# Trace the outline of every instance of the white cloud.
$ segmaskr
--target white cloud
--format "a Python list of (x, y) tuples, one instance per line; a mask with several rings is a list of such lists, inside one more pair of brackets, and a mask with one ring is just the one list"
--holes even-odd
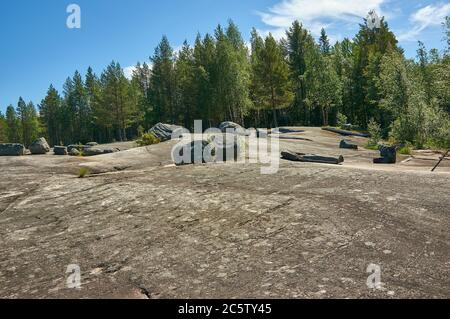
[(398, 38), (401, 41), (416, 41), (421, 32), (430, 27), (440, 26), (444, 19), (444, 18), (450, 14), (450, 4), (442, 4), (430, 5), (426, 6), (418, 10), (410, 16), (409, 20), (413, 26), (410, 30), (404, 32), (399, 35)]
[(386, 15), (382, 12), (381, 5), (389, 0), (294, 0), (283, 0), (283, 1), (268, 9), (268, 12), (259, 12), (263, 22), (272, 29), (266, 32), (270, 32), (276, 37), (280, 37), (284, 35), (284, 31), (289, 28), (294, 20), (298, 20), (315, 35), (319, 35), (322, 28), (332, 27), (334, 23), (360, 23), (362, 18), (365, 18), (370, 10), (376, 10), (379, 15)]
[(133, 72), (136, 68), (135, 66), (130, 66), (123, 68), (123, 70), (125, 77), (129, 80), (133, 79), (132, 78)]

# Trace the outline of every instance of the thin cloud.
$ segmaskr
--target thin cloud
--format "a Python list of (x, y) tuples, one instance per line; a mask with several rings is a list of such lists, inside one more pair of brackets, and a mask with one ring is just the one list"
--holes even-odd
[(332, 27), (335, 23), (346, 24), (351, 23), (353, 24), (361, 22), (362, 18), (366, 17), (370, 10), (376, 10), (379, 15), (386, 15), (382, 10), (381, 6), (389, 0), (318, 0), (314, 1), (308, 0), (283, 0), (283, 1), (268, 9), (268, 12), (258, 12), (262, 20), (270, 29), (264, 33), (270, 32), (275, 36), (279, 37), (284, 34), (285, 30), (290, 27), (293, 21), (298, 20), (306, 27), (310, 30), (313, 35), (319, 35), (322, 28)]
[(409, 19), (410, 23), (414, 26), (410, 30), (402, 33), (400, 33), (398, 37), (399, 41), (417, 41), (418, 36), (427, 28), (432, 27), (440, 26), (446, 16), (450, 15), (450, 4), (442, 4), (430, 5), (426, 6), (418, 10), (411, 15)]

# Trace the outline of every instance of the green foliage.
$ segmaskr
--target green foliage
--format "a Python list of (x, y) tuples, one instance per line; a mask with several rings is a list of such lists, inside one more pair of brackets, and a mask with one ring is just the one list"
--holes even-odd
[(404, 155), (411, 155), (412, 153), (412, 148), (411, 144), (408, 143), (408, 144), (402, 147), (398, 150), (398, 153)]
[(137, 145), (143, 147), (141, 146), (146, 146), (160, 143), (161, 141), (160, 139), (156, 137), (153, 133), (144, 133), (140, 139), (136, 141)]
[(368, 129), (367, 129), (370, 135), (370, 139), (368, 143), (369, 146), (377, 146), (379, 142), (380, 142), (382, 137), (381, 134), (381, 128), (379, 124), (373, 119), (371, 119), (368, 124)]
[(113, 62), (98, 76), (89, 68), (84, 79), (77, 70), (64, 84), (61, 94), (51, 85), (39, 106), (39, 115), (32, 104), (20, 99), (16, 109), (9, 105), (4, 116), (0, 116), (0, 141), (23, 143), (27, 146), (35, 137), (45, 136), (51, 145), (96, 141), (102, 143), (121, 141), (138, 136), (145, 145), (157, 141), (143, 133), (157, 122), (166, 122), (192, 128), (194, 119), (202, 119), (204, 127), (217, 126), (221, 121), (230, 120), (247, 126), (264, 127), (287, 125), (341, 126), (349, 122), (364, 130), (368, 129), (374, 135), (369, 144), (374, 148), (381, 138), (390, 138), (393, 143), (409, 143), (414, 147), (449, 147), (450, 142), (450, 20), (447, 16), (443, 24), (447, 49), (442, 52), (436, 49), (428, 50), (420, 42), (415, 60), (406, 59), (386, 21), (382, 20), (380, 28), (370, 29), (364, 21), (354, 39), (346, 39), (331, 45), (326, 31), (322, 30), (318, 41), (296, 20), (288, 30), (284, 38), (277, 40), (271, 35), (262, 38), (254, 28), (251, 32), (250, 51), (236, 26), (231, 20), (225, 29), (219, 25), (212, 34), (198, 35), (192, 46), (185, 42), (179, 52), (174, 52), (166, 36), (162, 38), (149, 62), (137, 64), (130, 80), (126, 77), (119, 63)]
[(81, 169), (80, 167), (78, 174), (78, 178), (84, 178), (90, 174), (90, 170), (88, 168), (82, 167)]
[(343, 128), (347, 123), (348, 125), (348, 120), (347, 116), (339, 112), (338, 111), (337, 118), (337, 126), (341, 128)]

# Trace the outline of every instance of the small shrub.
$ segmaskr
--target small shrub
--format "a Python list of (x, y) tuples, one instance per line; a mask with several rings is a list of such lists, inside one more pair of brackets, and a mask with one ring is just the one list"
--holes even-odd
[(382, 137), (381, 134), (381, 126), (372, 118), (368, 124), (368, 132), (371, 136), (369, 141), (369, 145), (372, 146), (376, 146), (380, 142)]
[(365, 147), (366, 149), (371, 150), (375, 150), (375, 151), (379, 150), (379, 148), (378, 144), (371, 144), (369, 141)]
[(88, 169), (84, 167), (80, 168), (78, 175), (78, 178), (83, 178), (87, 176), (90, 172), (89, 169)]
[(401, 147), (398, 151), (399, 154), (406, 155), (411, 155), (412, 150), (410, 146), (406, 145), (408, 146)]
[(339, 112), (337, 115), (337, 126), (341, 128), (342, 128), (346, 125), (348, 120), (347, 116)]
[(153, 133), (144, 133), (141, 138), (135, 142), (140, 146), (146, 146), (160, 143), (161, 141), (160, 139), (156, 137)]

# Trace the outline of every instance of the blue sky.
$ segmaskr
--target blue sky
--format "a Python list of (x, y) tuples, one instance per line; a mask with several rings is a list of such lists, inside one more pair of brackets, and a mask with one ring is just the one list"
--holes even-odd
[[(388, 23), (401, 40), (400, 44), (406, 51), (407, 57), (414, 57), (418, 39), (422, 40), (428, 48), (444, 49), (443, 35), (441, 23), (445, 15), (450, 15), (450, 1), (420, 0), (415, 1), (399, 0), (167, 0), (163, 1), (143, 0), (3, 0), (0, 4), (0, 111), (4, 111), (9, 104), (16, 106), (19, 96), (38, 104), (44, 96), (51, 82), (59, 91), (65, 79), (79, 69), (83, 75), (89, 65), (98, 73), (113, 60), (119, 61), (124, 68), (130, 67), (138, 61), (146, 62), (164, 33), (176, 49), (186, 39), (192, 43), (197, 32), (203, 33), (212, 32), (218, 23), (225, 24), (230, 17), (237, 23), (246, 41), (253, 26), (264, 34), (271, 32), (279, 38), (294, 19), (300, 19), (316, 36), (322, 26), (326, 28), (331, 38), (335, 40), (353, 36), (358, 31), (358, 24), (370, 9), (375, 9), (387, 18)], [(81, 9), (81, 29), (68, 29), (66, 25), (68, 14), (65, 9), (72, 3), (78, 4)]]

